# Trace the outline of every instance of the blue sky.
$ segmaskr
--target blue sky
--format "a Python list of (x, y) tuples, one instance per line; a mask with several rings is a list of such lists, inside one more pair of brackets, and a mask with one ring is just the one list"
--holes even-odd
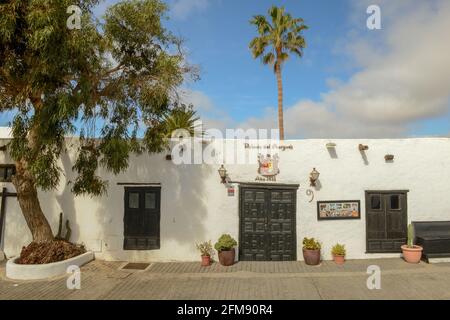
[[(249, 19), (256, 14), (264, 14), (274, 1), (210, 1), (210, 5), (205, 10), (191, 14), (190, 18), (172, 19), (168, 25), (171, 30), (185, 38), (192, 62), (199, 64), (202, 71), (202, 79), (191, 88), (205, 92), (216, 104), (227, 108), (233, 118), (243, 122), (248, 116), (257, 116), (263, 108), (273, 104), (277, 98), (274, 74), (271, 67), (265, 66), (252, 58), (248, 45), (249, 41), (255, 36), (255, 27), (249, 24)], [(317, 99), (326, 88), (326, 79), (331, 76), (345, 77), (348, 72), (336, 63), (339, 58), (333, 54), (334, 37), (345, 35), (347, 22), (345, 18), (346, 6), (334, 1), (332, 5), (325, 5), (331, 1), (314, 2), (310, 1), (281, 1), (277, 4), (286, 5), (286, 10), (295, 16), (303, 17), (310, 28), (305, 34), (308, 46), (302, 59), (293, 58), (288, 61), (283, 71), (285, 102), (288, 106), (301, 98)]]
[[(450, 11), (448, 1), (432, 0), (425, 4), (419, 0), (342, 0), (338, 1), (320, 0), (288, 0), (284, 1), (256, 0), (167, 0), (170, 10), (166, 27), (184, 39), (189, 61), (199, 66), (201, 71), (201, 81), (185, 84), (183, 90), (186, 102), (192, 102), (199, 111), (206, 126), (222, 129), (239, 127), (266, 128), (277, 128), (276, 119), (277, 91), (275, 77), (271, 68), (252, 58), (248, 44), (257, 32), (248, 22), (254, 14), (265, 14), (271, 5), (282, 5), (294, 16), (303, 18), (309, 29), (304, 33), (307, 43), (303, 58), (292, 57), (283, 68), (284, 99), (287, 133), (288, 138), (318, 137), (373, 137), (448, 136), (450, 132), (449, 100), (450, 96), (450, 60), (442, 55), (434, 57), (433, 51), (440, 49), (442, 42), (448, 41)], [(428, 39), (428, 33), (433, 33), (434, 37), (425, 43), (429, 46), (429, 58), (420, 52), (412, 53), (404, 34), (417, 32)], [(369, 4), (378, 4), (381, 10), (382, 30), (369, 30), (366, 25), (367, 14), (366, 9)], [(437, 77), (433, 75), (414, 81), (417, 76), (428, 70), (436, 70), (442, 74)], [(421, 23), (428, 23), (429, 19), (438, 21), (424, 29)], [(98, 10), (99, 14), (109, 4), (105, 3)], [(435, 91), (446, 81), (448, 86)], [(435, 65), (427, 65), (435, 58)]]
[[(450, 43), (447, 38), (450, 27), (450, 0), (422, 0), (288, 0), (284, 1), (252, 0), (167, 0), (169, 21), (165, 22), (168, 29), (184, 39), (189, 62), (200, 66), (201, 80), (186, 83), (181, 90), (184, 101), (194, 104), (206, 126), (222, 129), (239, 127), (248, 128), (276, 128), (277, 88), (272, 68), (263, 65), (252, 57), (247, 43), (256, 35), (255, 27), (248, 23), (254, 14), (265, 14), (271, 5), (283, 5), (293, 16), (302, 17), (310, 28), (303, 33), (307, 43), (303, 58), (292, 57), (283, 68), (285, 123), (287, 138), (387, 138), (418, 136), (450, 136)], [(368, 30), (366, 26), (366, 7), (375, 3), (381, 8), (382, 30)], [(118, 1), (108, 0), (101, 3), (95, 12), (100, 16), (106, 7)], [(1, 115), (0, 125), (5, 125), (9, 117)]]

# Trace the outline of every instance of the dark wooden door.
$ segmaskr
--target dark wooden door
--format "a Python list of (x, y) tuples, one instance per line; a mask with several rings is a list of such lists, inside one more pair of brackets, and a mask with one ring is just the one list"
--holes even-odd
[(407, 237), (407, 191), (366, 191), (366, 236), (367, 238), (366, 249), (368, 253), (401, 252), (400, 246), (406, 243)]
[(249, 187), (240, 187), (240, 234), (239, 259), (245, 261), (289, 261), (296, 260), (296, 189), (292, 188), (281, 189), (277, 188)]
[(124, 199), (125, 210), (124, 217), (124, 250), (148, 250), (160, 248), (160, 187), (126, 187)]

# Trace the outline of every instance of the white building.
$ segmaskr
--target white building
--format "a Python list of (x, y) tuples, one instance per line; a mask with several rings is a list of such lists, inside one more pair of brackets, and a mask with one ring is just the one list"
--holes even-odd
[[(278, 163), (269, 163), (268, 171), (274, 169), (270, 177), (262, 176), (259, 163), (241, 164), (226, 163), (227, 183), (223, 184), (218, 173), (220, 164), (176, 164), (166, 159), (166, 154), (132, 156), (128, 171), (117, 176), (100, 171), (99, 175), (109, 181), (108, 195), (96, 198), (73, 196), (67, 183), (74, 176), (71, 170), (74, 161), (72, 152), (61, 157), (61, 167), (64, 172), (59, 189), (53, 192), (39, 192), (42, 208), (56, 234), (60, 211), (69, 220), (72, 230), (71, 242), (84, 243), (100, 259), (138, 261), (194, 261), (200, 259), (194, 243), (211, 239), (214, 243), (221, 234), (228, 233), (238, 240), (238, 258), (242, 260), (302, 260), (302, 238), (315, 237), (321, 241), (323, 259), (331, 259), (330, 248), (338, 242), (346, 245), (348, 259), (388, 257), (399, 257), (399, 245), (405, 243), (407, 224), (412, 221), (450, 220), (450, 138), (422, 138), (418, 139), (287, 140), (269, 149), (278, 154)], [(31, 237), (15, 197), (7, 197), (6, 211), (2, 242), (3, 250), (7, 257), (17, 255), (22, 247), (31, 241)], [(264, 156), (270, 150), (263, 144), (252, 143), (245, 148), (245, 141), (235, 140), (236, 144), (246, 150), (254, 150)], [(209, 148), (219, 156), (223, 140), (209, 143)], [(310, 186), (310, 174), (314, 167), (320, 174), (315, 187)], [(330, 219), (319, 219), (318, 208), (338, 216)], [(0, 151), (0, 164), (12, 163), (4, 151)], [(0, 186), (14, 193), (11, 182), (0, 182)], [(368, 150), (360, 150), (360, 145), (367, 146)], [(339, 215), (348, 219), (338, 219)]]

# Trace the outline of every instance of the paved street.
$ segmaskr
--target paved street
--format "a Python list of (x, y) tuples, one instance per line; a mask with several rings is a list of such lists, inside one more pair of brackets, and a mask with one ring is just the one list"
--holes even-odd
[[(67, 290), (66, 276), (44, 281), (14, 281), (5, 278), (5, 262), (0, 267), (1, 276), (0, 285), (0, 299), (222, 299), (378, 299), (450, 299), (450, 263), (410, 265), (399, 259), (349, 260), (344, 266), (338, 266), (327, 260), (317, 267), (306, 266), (303, 262), (241, 262), (228, 268), (215, 264), (208, 268), (201, 268), (197, 262), (183, 263), (153, 263), (145, 270), (123, 270), (124, 262), (114, 262), (94, 261), (82, 267), (81, 290)], [(368, 276), (366, 268), (370, 265), (378, 265), (381, 269), (381, 290), (369, 290), (366, 284)]]

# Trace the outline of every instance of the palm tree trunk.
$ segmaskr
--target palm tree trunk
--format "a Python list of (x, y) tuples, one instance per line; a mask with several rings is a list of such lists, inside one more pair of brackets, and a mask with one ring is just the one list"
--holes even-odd
[(275, 65), (275, 70), (277, 79), (278, 91), (278, 124), (279, 128), (280, 140), (284, 140), (284, 126), (283, 105), (283, 92), (282, 81), (281, 68), (281, 64), (277, 61)]

